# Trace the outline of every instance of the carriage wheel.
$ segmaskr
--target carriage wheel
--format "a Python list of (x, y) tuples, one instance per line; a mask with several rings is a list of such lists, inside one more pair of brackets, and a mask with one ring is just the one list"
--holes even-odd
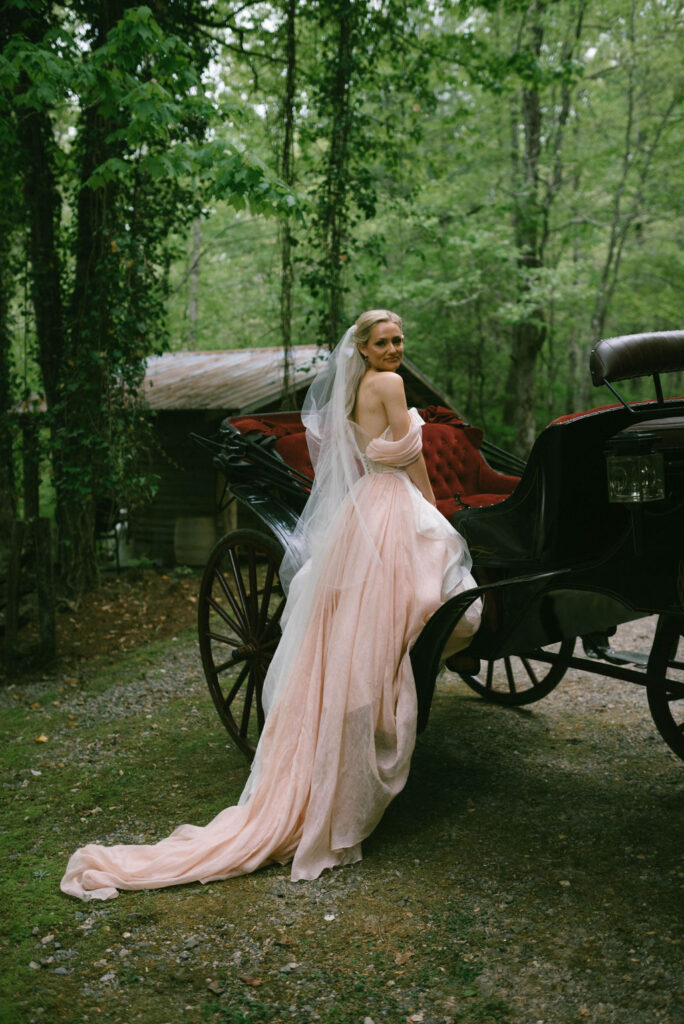
[(468, 686), (486, 699), (498, 704), (509, 706), (519, 706), (535, 702), (549, 694), (563, 678), (574, 649), (575, 639), (566, 639), (560, 643), (549, 645), (527, 655), (512, 655), (489, 661), (483, 661), (478, 675), (459, 673)]
[(228, 534), (217, 543), (210, 555), (201, 581), (198, 614), (199, 642), (204, 670), (210, 692), (222, 722), (239, 748), (251, 759), (264, 723), (262, 688), (267, 669), (280, 637), (280, 619), (286, 602), (278, 574), (283, 549), (273, 538), (254, 530), (238, 530)]
[(684, 619), (660, 615), (658, 622), (648, 664), (647, 696), (652, 719), (663, 739), (680, 758), (684, 759), (684, 650), (680, 650), (680, 639), (684, 633)]

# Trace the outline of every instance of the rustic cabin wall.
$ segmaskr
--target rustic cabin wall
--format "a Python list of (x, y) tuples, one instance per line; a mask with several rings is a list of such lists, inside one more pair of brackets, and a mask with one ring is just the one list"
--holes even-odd
[(163, 565), (183, 564), (202, 565), (219, 532), (217, 506), (217, 475), (210, 453), (200, 448), (190, 438), (191, 431), (207, 437), (217, 431), (222, 416), (212, 412), (178, 411), (162, 411), (157, 414), (155, 426), (156, 444), (151, 457), (151, 469), (159, 478), (157, 493), (152, 501), (129, 517), (129, 532), (135, 556), (148, 558)]

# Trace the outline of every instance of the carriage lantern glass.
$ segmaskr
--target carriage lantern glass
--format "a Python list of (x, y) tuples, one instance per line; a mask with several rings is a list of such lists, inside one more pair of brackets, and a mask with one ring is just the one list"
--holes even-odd
[(653, 441), (657, 439), (656, 435), (644, 431), (637, 434), (626, 431), (610, 439), (605, 448), (607, 472), (608, 496), (610, 503), (640, 503), (661, 500), (665, 497), (664, 459), (662, 452), (653, 451)]

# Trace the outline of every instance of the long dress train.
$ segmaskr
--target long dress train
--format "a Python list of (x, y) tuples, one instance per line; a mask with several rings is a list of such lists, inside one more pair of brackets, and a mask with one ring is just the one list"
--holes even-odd
[[(392, 442), (390, 432), (359, 447), (365, 470), (332, 522), (314, 568), (308, 562), (292, 582), (283, 637), (270, 667), (265, 689), (271, 700), (252, 771), (239, 804), (222, 810), (206, 827), (183, 825), (155, 845), (87, 845), (73, 854), (61, 883), (63, 892), (85, 899), (112, 899), (120, 889), (158, 888), (194, 881), (209, 882), (251, 872), (270, 863), (292, 861), (291, 879), (314, 879), (326, 868), (360, 860), (362, 840), (374, 829), (388, 803), (405, 785), (415, 741), (416, 695), (408, 650), (429, 618), (442, 603), (473, 584), (468, 553), (462, 538), (420, 493), (402, 468), (420, 449), (420, 417), (411, 409), (411, 427), (405, 438)], [(479, 624), (480, 603), (476, 601), (459, 625), (465, 647)]]

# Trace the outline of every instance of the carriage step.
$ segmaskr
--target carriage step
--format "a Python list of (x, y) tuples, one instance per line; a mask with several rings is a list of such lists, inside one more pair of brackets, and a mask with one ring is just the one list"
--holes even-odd
[(582, 638), (585, 653), (588, 658), (595, 660), (603, 660), (616, 665), (625, 665), (632, 664), (647, 667), (649, 654), (641, 652), (614, 650), (608, 640), (594, 635)]

